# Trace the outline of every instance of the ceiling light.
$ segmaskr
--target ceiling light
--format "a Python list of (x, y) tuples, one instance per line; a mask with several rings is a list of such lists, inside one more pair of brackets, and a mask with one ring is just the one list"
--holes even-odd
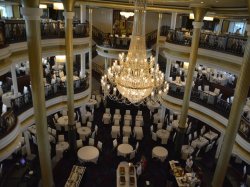
[(58, 10), (64, 10), (64, 8), (63, 3), (53, 3), (53, 9)]
[(47, 5), (45, 4), (39, 4), (39, 8), (42, 9), (47, 9)]
[[(203, 20), (208, 21), (213, 21), (214, 18), (213, 17), (205, 16)], [(195, 14), (191, 13), (190, 12), (189, 19), (194, 19), (194, 15)]]
[(203, 2), (202, 0), (201, 4), (205, 3)]
[(66, 56), (64, 55), (57, 55), (55, 61), (57, 63), (65, 63), (66, 61)]
[(126, 12), (122, 11), (121, 10), (120, 15), (125, 17), (127, 19), (130, 17), (134, 16), (134, 12)]

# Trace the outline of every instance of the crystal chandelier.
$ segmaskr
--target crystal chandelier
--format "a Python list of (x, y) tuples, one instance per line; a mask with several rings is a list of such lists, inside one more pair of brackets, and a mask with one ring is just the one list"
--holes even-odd
[(104, 75), (101, 80), (101, 84), (104, 95), (104, 98), (108, 97), (113, 100), (117, 101), (121, 103), (138, 105), (144, 104), (149, 100), (158, 101), (162, 93), (168, 91), (168, 85), (164, 78), (164, 74), (159, 69), (159, 65), (155, 61), (154, 57), (147, 58), (146, 52), (145, 29), (145, 10), (146, 0), (136, 0), (135, 3), (134, 19), (133, 30), (131, 38), (131, 41), (127, 56), (123, 53), (119, 55), (119, 62), (116, 60), (113, 64), (107, 71)]

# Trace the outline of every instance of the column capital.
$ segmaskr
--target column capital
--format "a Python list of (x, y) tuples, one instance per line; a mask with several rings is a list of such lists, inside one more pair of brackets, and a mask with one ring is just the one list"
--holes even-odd
[(192, 24), (195, 30), (195, 28), (197, 28), (201, 29), (203, 25), (203, 22), (201, 22), (193, 21)]
[(64, 11), (63, 14), (64, 18), (67, 19), (73, 19), (73, 18), (75, 14), (74, 12), (70, 12)]
[(21, 13), (23, 16), (25, 20), (40, 20), (43, 13), (43, 10), (39, 8), (35, 8), (21, 7)]
[(194, 20), (198, 22), (204, 21), (203, 20), (203, 19), (206, 13), (207, 13), (208, 7), (204, 6), (200, 4), (192, 4), (190, 7), (192, 8), (194, 15)]
[(75, 0), (62, 0), (62, 2), (64, 6), (65, 12), (72, 12), (74, 10)]

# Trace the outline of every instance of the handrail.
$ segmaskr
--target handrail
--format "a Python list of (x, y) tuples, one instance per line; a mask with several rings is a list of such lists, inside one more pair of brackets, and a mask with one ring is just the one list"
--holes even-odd
[[(232, 104), (216, 96), (214, 96), (208, 93), (201, 90), (192, 89), (191, 94), (190, 101), (191, 101), (198, 104), (203, 106), (215, 112), (228, 119), (230, 113), (231, 107)], [(240, 136), (250, 143), (250, 121), (243, 115), (242, 114), (239, 131), (238, 132)], [(168, 95), (183, 100), (185, 87), (184, 86), (180, 86), (173, 83), (169, 83), (169, 90)], [(214, 98), (213, 102), (215, 104), (211, 103), (209, 104), (208, 100), (209, 96)]]
[[(25, 111), (29, 109), (33, 106), (32, 101), (32, 94), (29, 92), (11, 100), (11, 105), (16, 115), (18, 115)], [(57, 82), (55, 83), (44, 86), (45, 92), (45, 99), (46, 101), (59, 96), (65, 95), (67, 94), (66, 89), (66, 83), (64, 82)], [(82, 78), (78, 80), (74, 80), (74, 94), (76, 94), (86, 90), (89, 86), (89, 80), (87, 75), (85, 78)]]
[[(27, 38), (26, 37), (25, 23), (24, 20), (7, 20), (3, 21), (0, 21), (0, 48), (3, 48), (12, 43), (25, 42)], [(51, 22), (47, 22), (41, 21), (41, 37), (42, 39), (63, 38), (65, 37), (64, 22), (56, 21)], [(76, 38), (88, 37), (89, 35), (89, 27), (88, 23), (74, 23), (73, 26), (73, 37)]]
[[(228, 35), (222, 34), (218, 35), (214, 33), (201, 33), (200, 36), (199, 47), (202, 48), (215, 51), (226, 53), (238, 56), (243, 56), (244, 54), (245, 47), (247, 40), (247, 38), (242, 36), (232, 35)], [(191, 46), (192, 38), (192, 32), (175, 30), (168, 29), (161, 32), (164, 33), (166, 37), (166, 41), (172, 43), (180, 45), (189, 46)], [(165, 26), (164, 29), (166, 29)]]

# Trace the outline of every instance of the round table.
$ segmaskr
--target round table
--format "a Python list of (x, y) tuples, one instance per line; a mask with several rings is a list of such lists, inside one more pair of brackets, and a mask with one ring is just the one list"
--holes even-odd
[(129, 154), (133, 151), (133, 147), (129, 144), (120, 144), (117, 149), (117, 155), (120, 156), (127, 157), (125, 156)]
[(67, 142), (60, 142), (56, 144), (56, 151), (61, 151), (62, 152), (68, 149), (69, 147), (69, 143)]
[(68, 124), (68, 116), (62, 116), (57, 119), (57, 123), (61, 126), (67, 126)]
[(88, 127), (81, 127), (77, 129), (77, 133), (78, 133), (81, 139), (85, 140), (85, 138), (91, 134), (91, 129)]
[(96, 147), (92, 146), (85, 146), (81, 148), (80, 148), (77, 153), (77, 155), (80, 161), (86, 162), (90, 162), (97, 163), (99, 155), (99, 151)]
[(156, 132), (157, 136), (161, 139), (168, 139), (170, 134), (169, 131), (168, 131), (164, 129), (160, 129)]
[(166, 150), (165, 148), (161, 146), (157, 146), (153, 148), (152, 153), (152, 158), (158, 158), (163, 162), (166, 158), (168, 154), (167, 148)]
[(183, 145), (181, 151), (182, 155), (182, 159), (186, 160), (194, 151), (194, 148), (192, 146), (188, 145)]

